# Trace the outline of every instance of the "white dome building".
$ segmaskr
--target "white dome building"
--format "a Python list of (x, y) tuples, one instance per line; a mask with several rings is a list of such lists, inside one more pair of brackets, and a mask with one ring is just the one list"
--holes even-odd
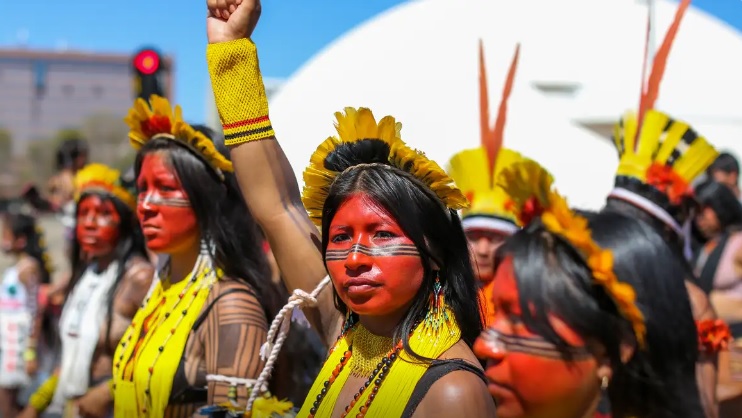
[[(599, 209), (612, 186), (617, 159), (607, 130), (626, 109), (637, 107), (644, 45), (647, 10), (646, 3), (635, 0), (431, 0), (417, 0), (400, 5), (355, 28), (322, 51), (282, 85), (271, 104), (271, 117), (278, 137), (301, 183), (301, 174), (317, 144), (333, 133), (333, 113), (347, 106), (372, 108), (377, 118), (391, 113), (403, 124), (403, 137), (412, 146), (423, 150), (443, 166), (457, 150), (479, 146), (478, 39), (484, 42), (492, 118), (496, 113), (502, 86), (517, 42), (521, 42), (521, 58), (509, 106), (504, 146), (523, 152), (553, 171), (559, 188), (574, 205)], [(742, 156), (742, 81), (742, 36), (719, 21), (691, 7), (685, 17), (670, 56), (657, 107), (691, 124), (721, 148), (729, 148)], [(657, 47), (660, 43), (677, 7), (677, 2), (659, 0), (656, 7)]]

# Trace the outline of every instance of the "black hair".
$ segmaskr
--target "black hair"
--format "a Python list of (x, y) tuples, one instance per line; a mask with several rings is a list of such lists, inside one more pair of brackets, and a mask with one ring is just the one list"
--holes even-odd
[[(694, 417), (703, 416), (695, 378), (695, 362), (698, 355), (697, 336), (687, 293), (682, 278), (683, 267), (674, 254), (649, 226), (614, 212), (588, 215), (594, 240), (600, 245), (613, 251), (614, 271), (621, 282), (629, 282), (636, 290), (638, 307), (646, 318), (646, 351), (638, 348), (630, 323), (620, 314), (614, 302), (601, 286), (597, 286), (582, 254), (560, 236), (549, 232), (538, 220), (510, 237), (497, 251), (496, 264), (500, 263), (507, 257), (512, 257), (514, 274), (518, 287), (523, 320), (528, 328), (558, 346), (565, 360), (571, 361), (570, 345), (556, 333), (548, 319), (549, 312), (558, 317), (585, 340), (600, 343), (612, 367), (613, 373), (608, 392), (614, 418), (640, 417)], [(634, 344), (636, 350), (628, 362), (622, 363), (621, 345)]]
[[(202, 238), (214, 243), (212, 256), (215, 266), (221, 270), (225, 276), (247, 284), (260, 302), (266, 316), (270, 320), (280, 308), (281, 302), (277, 288), (271, 281), (271, 270), (261, 246), (260, 231), (249, 210), (238, 187), (236, 178), (233, 173), (223, 172), (223, 181), (201, 155), (183, 143), (165, 138), (156, 138), (147, 142), (137, 153), (134, 166), (135, 178), (139, 177), (144, 157), (151, 153), (164, 152), (167, 161), (172, 167), (189, 199), (191, 207), (194, 212)], [(228, 153), (221, 137), (205, 126), (196, 125), (192, 127), (212, 140), (218, 151), (228, 159)]]
[[(113, 313), (113, 299), (127, 271), (129, 261), (136, 257), (148, 260), (144, 238), (134, 211), (119, 199), (110, 194), (96, 191), (89, 191), (81, 193), (75, 213), (76, 220), (79, 212), (79, 203), (90, 196), (97, 196), (104, 202), (111, 202), (120, 219), (118, 230), (118, 239), (113, 251), (113, 260), (118, 263), (117, 267), (116, 278), (107, 296), (107, 307), (105, 339), (107, 348), (112, 355), (116, 342), (112, 347), (109, 343)], [(76, 285), (89, 267), (91, 260), (86, 260), (82, 255), (82, 250), (76, 232), (72, 236), (70, 260), (72, 275), (66, 290), (65, 299), (66, 301)]]
[(4, 214), (7, 228), (8, 226), (14, 238), (25, 238), (26, 245), (21, 251), (36, 260), (39, 265), (41, 276), (38, 284), (46, 284), (50, 283), (51, 275), (53, 270), (42, 231), (38, 225), (37, 219), (32, 215), (21, 210), (15, 205), (11, 205), (8, 211)]
[[(411, 175), (390, 165), (388, 161), (390, 150), (388, 145), (382, 141), (374, 139), (365, 139), (357, 142), (341, 144), (325, 159), (324, 164), (327, 169), (343, 173), (338, 176), (331, 187), (323, 208), (322, 223), (322, 252), (324, 258), (329, 240), (329, 226), (341, 204), (351, 196), (358, 193), (364, 193), (394, 218), (404, 232), (413, 242), (421, 255), (424, 272), (422, 284), (405, 316), (395, 329), (394, 338), (403, 340), (404, 349), (420, 360), (429, 360), (415, 354), (409, 346), (409, 336), (419, 322), (423, 320), (428, 310), (428, 296), (433, 290), (436, 278), (440, 279), (445, 299), (454, 314), (461, 332), (462, 338), (470, 347), (482, 329), (482, 309), (478, 301), (477, 282), (470, 262), (468, 245), (458, 216), (455, 211), (445, 208), (435, 194)], [(348, 309), (335, 292), (335, 306), (344, 314), (348, 314)], [(438, 266), (439, 271), (434, 271), (434, 265)]]
[(75, 162), (80, 156), (88, 154), (88, 144), (84, 139), (78, 138), (73, 138), (63, 141), (57, 148), (55, 159), (57, 170), (68, 169), (73, 167)]
[(708, 167), (706, 172), (710, 176), (712, 176), (714, 172), (720, 171), (728, 174), (741, 172), (740, 171), (738, 159), (728, 152), (721, 152), (712, 164)]
[(742, 206), (732, 191), (729, 187), (715, 181), (709, 180), (698, 185), (695, 189), (695, 197), (701, 207), (708, 207), (715, 213), (719, 221), (721, 230), (725, 232), (728, 228), (742, 226)]
[(588, 215), (594, 240), (603, 247), (611, 250), (614, 257), (614, 270), (619, 279), (630, 284), (636, 290), (637, 304), (644, 315), (647, 332), (647, 349), (636, 353), (626, 367), (627, 374), (623, 374), (618, 386), (608, 390), (612, 399), (617, 399), (621, 406), (614, 409), (614, 417), (617, 411), (625, 416), (654, 417), (697, 417), (704, 416), (695, 374), (698, 357), (698, 334), (685, 281), (687, 261), (676, 254), (652, 228), (638, 220), (616, 213), (600, 213)]

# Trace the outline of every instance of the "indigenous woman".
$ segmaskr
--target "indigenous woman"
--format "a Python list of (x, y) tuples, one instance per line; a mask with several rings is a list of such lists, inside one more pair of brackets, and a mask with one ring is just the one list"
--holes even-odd
[[(605, 210), (618, 212), (647, 223), (659, 233), (675, 252), (679, 259), (690, 258), (690, 232), (695, 204), (691, 184), (715, 159), (718, 153), (707, 140), (694, 131), (689, 125), (654, 109), (662, 76), (673, 40), (683, 16), (691, 0), (683, 0), (680, 4), (673, 23), (656, 55), (646, 87), (642, 92), (638, 113), (628, 112), (617, 125), (614, 134), (614, 140), (620, 159), (615, 181), (615, 187), (609, 195)], [(697, 377), (707, 417), (717, 417), (716, 384), (716, 367), (718, 352), (704, 351), (699, 358)], [(699, 322), (699, 329), (724, 325), (718, 321), (707, 295), (697, 286), (693, 270), (689, 263), (685, 262), (686, 272), (674, 280), (685, 280), (692, 304), (694, 317)]]
[(245, 398), (244, 384), (238, 392), (234, 382), (208, 380), (206, 375), (227, 375), (245, 379), (257, 377), (262, 365), (259, 352), (267, 331), (267, 318), (272, 316), (279, 301), (259, 239), (259, 233), (242, 199), (232, 173), (232, 164), (217, 148), (208, 129), (192, 127), (183, 121), (179, 106), (174, 111), (166, 99), (154, 95), (149, 104), (140, 98), (126, 117), (131, 144), (138, 150), (135, 162), (138, 194), (137, 213), (149, 249), (169, 260), (160, 272), (152, 290), (116, 348), (112, 389), (116, 418), (153, 417), (191, 417), (203, 404), (233, 401)]
[(146, 259), (143, 238), (134, 214), (135, 196), (119, 184), (120, 172), (101, 164), (89, 164), (75, 176), (77, 208), (75, 212), (76, 224), (71, 256), (72, 274), (59, 324), (61, 354), (58, 367), (53, 375), (32, 396), (23, 416), (30, 417), (46, 412), (67, 417), (89, 416), (96, 417), (111, 416), (111, 401), (109, 388), (113, 351), (151, 284), (153, 269)]
[(497, 118), (494, 127), (490, 127), (490, 121), (486, 75), (483, 47), (480, 40), (480, 54), (479, 58), (480, 102), (481, 147), (462, 151), (453, 156), (449, 163), (448, 172), (465, 195), (471, 206), (462, 212), (462, 224), (470, 247), (472, 262), (482, 287), (481, 299), (486, 311), (485, 319), (487, 324), (494, 314), (489, 297), (484, 296), (491, 293), (491, 283), (494, 276), (494, 260), (495, 252), (505, 239), (519, 229), (510, 212), (506, 210), (507, 196), (495, 181), (497, 174), (506, 166), (522, 159), (518, 153), (502, 147), (508, 97), (512, 88), (519, 52), (519, 46), (513, 59), (504, 90)]
[(466, 198), (437, 164), (404, 144), (400, 137), (400, 125), (390, 116), (377, 122), (370, 110), (349, 108), (337, 115), (337, 137), (330, 137), (319, 146), (305, 172), (305, 189), (301, 197), (291, 170), (271, 128), (255, 45), (248, 39), (259, 15), (259, 2), (252, 0), (238, 2), (209, 1), (208, 36), (208, 59), (216, 100), (243, 192), (251, 211), (266, 233), (289, 290), (308, 289), (332, 281), (334, 301), (310, 295), (320, 311), (308, 312), (309, 318), (328, 340), (337, 340), (299, 413), (303, 417), (371, 416), (376, 417), (495, 417), (494, 401), (487, 393), (479, 364), (470, 347), (481, 329), (481, 318), (477, 303), (477, 287), (457, 209), (466, 207)]
[[(512, 207), (524, 228), (509, 239), (498, 251), (492, 299), (496, 309), (495, 321), (475, 344), (475, 352), (487, 361), (486, 374), (490, 381), (490, 390), (498, 405), (498, 417), (513, 418), (538, 417), (561, 418), (592, 417), (603, 393), (611, 400), (613, 417), (700, 417), (702, 410), (694, 376), (697, 338), (687, 293), (681, 281), (659, 280), (665, 275), (679, 274), (684, 269), (672, 252), (648, 226), (621, 215), (601, 213), (589, 221), (570, 210), (565, 200), (553, 190), (551, 176), (534, 162), (525, 161), (505, 169), (499, 180), (513, 199)], [(645, 254), (653, 256), (649, 263)]]
[(38, 294), (41, 283), (48, 283), (51, 270), (42, 232), (37, 226), (35, 218), (31, 214), (34, 210), (24, 205), (13, 206), (3, 215), (2, 246), (4, 251), (15, 258), (15, 264), (4, 272), (0, 280), (0, 416), (14, 418), (20, 410), (17, 400), (19, 389), (31, 383), (31, 377), (36, 373), (38, 366), (36, 350), (41, 331), (42, 310), (38, 308)]

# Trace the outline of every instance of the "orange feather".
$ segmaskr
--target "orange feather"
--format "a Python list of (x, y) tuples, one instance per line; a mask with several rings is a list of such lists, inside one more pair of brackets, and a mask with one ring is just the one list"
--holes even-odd
[(481, 145), (487, 152), (490, 174), (490, 185), (493, 186), (493, 176), (496, 157), (498, 150), (494, 148), (495, 140), (493, 136), (493, 132), (490, 126), (490, 121), (489, 102), (487, 76), (485, 63), (483, 42), (480, 38), (479, 43), (479, 89)]
[(490, 160), (491, 175), (494, 174), (495, 163), (497, 154), (502, 146), (503, 142), (504, 129), (507, 116), (507, 105), (512, 89), (518, 62), (519, 60), (520, 44), (517, 44), (504, 87), (496, 121), (492, 133), (492, 139), (490, 143), (485, 146), (487, 149)]

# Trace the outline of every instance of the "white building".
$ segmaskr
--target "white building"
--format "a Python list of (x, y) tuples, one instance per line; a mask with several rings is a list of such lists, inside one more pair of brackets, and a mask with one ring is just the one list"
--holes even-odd
[[(509, 108), (504, 144), (536, 159), (554, 173), (559, 189), (567, 195), (573, 204), (598, 209), (611, 187), (617, 161), (608, 130), (624, 111), (638, 106), (647, 13), (646, 0), (417, 0), (400, 5), (353, 29), (323, 50), (286, 81), (272, 101), (271, 116), (278, 137), (299, 178), (317, 144), (333, 133), (333, 113), (347, 106), (369, 106), (379, 118), (390, 113), (403, 123), (403, 137), (410, 145), (423, 150), (442, 165), (459, 149), (479, 146), (478, 39), (484, 40), (492, 114), (497, 110), (501, 89), (516, 43), (521, 42), (521, 58)], [(718, 20), (692, 7), (683, 20), (668, 62), (657, 108), (687, 121), (720, 148), (742, 155), (742, 35)], [(676, 1), (657, 0), (655, 47), (659, 46), (678, 6)]]

